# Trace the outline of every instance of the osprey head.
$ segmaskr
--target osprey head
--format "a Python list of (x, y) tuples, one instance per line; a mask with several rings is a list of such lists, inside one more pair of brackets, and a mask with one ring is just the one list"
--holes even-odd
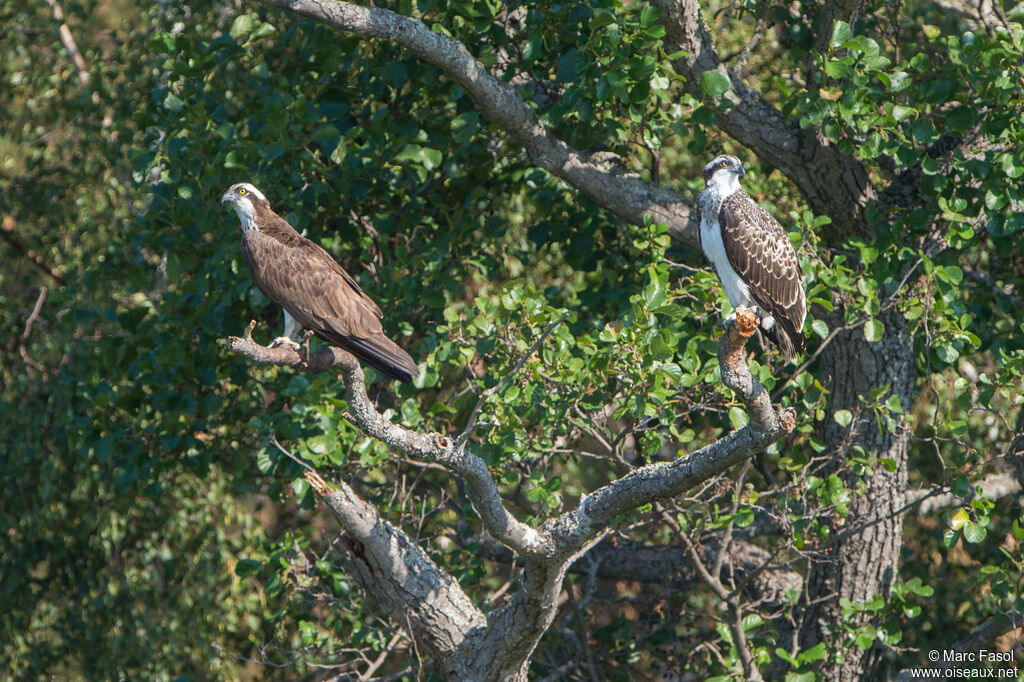
[(738, 188), (738, 179), (744, 176), (745, 172), (740, 161), (737, 157), (729, 155), (720, 155), (703, 168), (703, 177), (708, 185), (715, 183), (725, 187)]
[(231, 186), (221, 197), (221, 204), (230, 204), (240, 219), (243, 230), (254, 229), (259, 229), (255, 219), (258, 206), (269, 209), (269, 204), (263, 194), (256, 187), (249, 183), (238, 183)]

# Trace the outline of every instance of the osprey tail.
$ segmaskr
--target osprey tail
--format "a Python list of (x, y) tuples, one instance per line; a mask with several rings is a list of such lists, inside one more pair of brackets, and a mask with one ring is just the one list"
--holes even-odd
[(804, 337), (801, 331), (796, 330), (789, 319), (772, 316), (776, 323), (769, 328), (762, 325), (760, 327), (765, 336), (781, 350), (787, 362), (794, 360), (797, 353), (802, 351), (804, 347)]
[(364, 338), (352, 336), (339, 336), (323, 334), (322, 337), (355, 355), (359, 359), (389, 377), (405, 383), (410, 383), (414, 377), (419, 374), (419, 368), (406, 352), (382, 333), (370, 337)]

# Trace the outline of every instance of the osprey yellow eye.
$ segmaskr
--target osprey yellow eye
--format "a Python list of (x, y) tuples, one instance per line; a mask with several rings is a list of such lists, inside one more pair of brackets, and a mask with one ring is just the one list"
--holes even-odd
[(239, 187), (238, 192), (240, 195), (244, 195), (247, 194), (247, 190), (244, 188), (240, 188)]

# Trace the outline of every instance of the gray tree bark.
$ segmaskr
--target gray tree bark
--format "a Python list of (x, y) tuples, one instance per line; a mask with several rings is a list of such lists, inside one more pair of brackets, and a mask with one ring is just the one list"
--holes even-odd
[[(839, 603), (840, 598), (862, 603), (879, 595), (887, 596), (898, 575), (907, 477), (907, 451), (910, 429), (880, 430), (876, 420), (864, 407), (864, 399), (874, 389), (888, 384), (905, 412), (909, 410), (915, 374), (913, 341), (906, 331), (903, 316), (897, 312), (882, 316), (887, 329), (883, 338), (875, 343), (866, 342), (860, 328), (842, 331), (822, 355), (822, 381), (831, 390), (823, 433), (829, 460), (819, 475), (838, 473), (852, 491), (858, 484), (846, 462), (858, 447), (870, 457), (890, 459), (896, 464), (893, 471), (877, 463), (862, 493), (853, 495), (848, 518), (842, 526), (832, 523), (832, 539), (822, 550), (821, 556), (811, 565), (799, 641), (802, 651), (824, 641), (829, 651), (838, 651), (844, 622)], [(882, 650), (875, 646), (858, 658), (848, 657), (844, 662), (826, 661), (822, 666), (827, 679), (843, 682), (875, 679)], [(854, 413), (854, 421), (846, 429), (832, 417), (841, 408)], [(854, 628), (867, 622), (863, 616), (844, 625)]]

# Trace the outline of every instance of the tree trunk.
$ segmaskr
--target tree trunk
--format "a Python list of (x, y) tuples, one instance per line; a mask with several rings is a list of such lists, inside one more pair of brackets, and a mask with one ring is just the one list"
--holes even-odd
[[(881, 401), (893, 394), (898, 397), (904, 413), (909, 410), (914, 380), (914, 346), (901, 315), (897, 310), (880, 316), (886, 328), (884, 337), (876, 343), (865, 342), (862, 327), (841, 332), (822, 355), (822, 380), (830, 390), (828, 412), (823, 429), (829, 460), (817, 475), (840, 474), (851, 493), (850, 514), (832, 525), (832, 540), (812, 566), (808, 579), (807, 602), (799, 635), (800, 650), (825, 641), (829, 652), (839, 651), (844, 634), (841, 626), (857, 628), (869, 618), (843, 619), (839, 599), (862, 602), (881, 594), (886, 598), (897, 576), (902, 538), (902, 515), (896, 512), (902, 507), (907, 483), (906, 461), (910, 432), (902, 427), (900, 415), (893, 415), (899, 424), (894, 432), (879, 426), (871, 410), (864, 406), (872, 389), (890, 384)], [(849, 656), (841, 663), (830, 659), (823, 662), (825, 679), (846, 682), (876, 679), (881, 652), (876, 645), (858, 657)], [(847, 462), (852, 455), (896, 462), (892, 472), (878, 460), (872, 466), (872, 473), (863, 480), (864, 490), (857, 493), (858, 480)], [(855, 420), (845, 428), (832, 418), (840, 408), (852, 412)], [(863, 448), (863, 454), (853, 448)]]

